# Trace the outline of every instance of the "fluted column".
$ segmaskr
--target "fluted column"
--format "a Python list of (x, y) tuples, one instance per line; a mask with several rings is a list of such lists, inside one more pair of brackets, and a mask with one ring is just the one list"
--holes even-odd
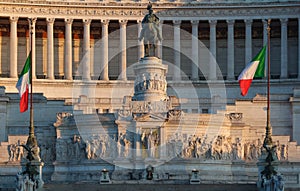
[(37, 18), (28, 18), (29, 24), (29, 28), (31, 36), (32, 35), (30, 39), (30, 43), (29, 43), (31, 47), (30, 46), (31, 52), (31, 62), (32, 68), (31, 66), (32, 70), (32, 79), (36, 79), (36, 40), (35, 35), (36, 37), (35, 32), (35, 26)]
[[(268, 40), (268, 31), (267, 29), (268, 25), (268, 21), (265, 19), (262, 20), (263, 24), (263, 43), (264, 47), (266, 45), (265, 62), (265, 73), (266, 75), (268, 72), (268, 64), (267, 66), (268, 58), (267, 60), (268, 56), (268, 48), (267, 44)], [(265, 75), (265, 79), (267, 76)]]
[(73, 19), (68, 18), (66, 19), (65, 20), (65, 56), (65, 64), (64, 73), (65, 79), (70, 80), (72, 80), (72, 25)]
[(102, 57), (101, 64), (102, 64), (101, 69), (100, 80), (104, 80), (107, 81), (109, 80), (108, 67), (108, 32), (109, 20), (101, 20), (102, 32), (102, 42), (101, 53)]
[(193, 20), (191, 21), (192, 27), (192, 58), (193, 62), (192, 67), (192, 80), (198, 80), (199, 78), (198, 69), (199, 71), (199, 65), (198, 48), (198, 27), (199, 21), (197, 20)]
[(216, 30), (217, 20), (209, 20), (210, 30), (210, 50), (211, 56), (210, 54), (209, 73), (209, 80), (215, 80), (217, 79), (216, 72)]
[(18, 17), (10, 17), (10, 78), (16, 78), (18, 77), (17, 68), (17, 48), (18, 44), (17, 33), (17, 27)]
[(245, 34), (245, 65), (251, 61), (252, 59), (252, 20), (248, 19), (249, 20), (245, 20), (245, 27), (246, 25)]
[(175, 64), (174, 71), (173, 80), (176, 81), (180, 81), (181, 79), (181, 74), (180, 76), (181, 69), (180, 62), (181, 58), (180, 54), (181, 52), (180, 45), (181, 47), (180, 40), (180, 27), (181, 21), (179, 20), (173, 20), (174, 34), (174, 66)]
[(287, 51), (287, 25), (288, 19), (286, 18), (282, 18), (284, 19), (280, 19), (281, 23), (281, 74), (280, 78), (288, 78), (288, 68)]
[(235, 21), (233, 20), (227, 20), (228, 27), (227, 46), (228, 44), (227, 51), (227, 80), (231, 80), (235, 79), (234, 72), (234, 25)]
[(53, 18), (48, 18), (46, 19), (47, 23), (47, 78), (51, 80), (55, 79), (54, 78), (54, 34), (53, 27), (55, 19)]
[(83, 72), (82, 76), (83, 80), (91, 80), (91, 69), (90, 64), (91, 66), (90, 59), (90, 29), (91, 19), (83, 19), (84, 30), (83, 43), (83, 58), (84, 56), (83, 63)]
[(121, 67), (120, 76), (120, 80), (127, 80), (126, 71), (126, 64), (127, 66), (126, 57), (126, 30), (127, 20), (119, 20), (120, 28), (120, 44), (121, 60)]
[[(138, 59), (143, 58), (144, 56), (144, 45), (143, 40), (139, 41), (138, 39)], [(141, 20), (137, 20), (138, 26), (138, 35), (139, 37), (142, 29), (142, 25)]]

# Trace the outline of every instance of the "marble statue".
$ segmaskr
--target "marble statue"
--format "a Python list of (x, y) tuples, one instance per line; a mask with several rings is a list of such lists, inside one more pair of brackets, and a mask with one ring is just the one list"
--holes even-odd
[(142, 23), (142, 29), (140, 33), (139, 40), (142, 41), (140, 40), (144, 39), (144, 45), (145, 57), (154, 56), (155, 56), (155, 51), (157, 44), (157, 42), (162, 40), (162, 36), (161, 31), (159, 27), (159, 19), (153, 12), (152, 5), (150, 2), (147, 7), (147, 10), (150, 12), (143, 18)]

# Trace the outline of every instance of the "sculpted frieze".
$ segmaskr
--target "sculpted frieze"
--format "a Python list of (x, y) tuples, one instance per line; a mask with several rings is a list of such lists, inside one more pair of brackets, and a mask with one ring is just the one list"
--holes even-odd
[[(234, 138), (229, 136), (221, 135), (216, 136), (213, 141), (208, 141), (207, 136), (187, 135), (188, 134), (175, 133), (167, 137), (167, 153), (168, 157), (175, 157), (189, 159), (193, 158), (197, 158), (205, 160), (234, 160), (253, 161), (257, 161), (264, 151), (263, 146), (263, 141), (259, 138), (255, 140), (244, 140), (240, 138)], [(288, 161), (288, 145), (280, 143), (278, 140), (275, 144), (276, 146), (276, 150), (275, 157), (280, 161)]]
[(168, 107), (168, 103), (163, 101), (152, 102), (144, 101), (136, 101), (132, 103), (132, 112), (135, 113), (158, 113), (167, 112), (169, 108)]
[[(0, 5), (0, 12), (5, 15), (9, 14), (28, 15), (34, 14), (37, 15), (56, 15), (57, 17), (62, 16), (72, 16), (76, 18), (78, 17), (91, 16), (98, 18), (102, 16), (121, 17), (127, 16), (132, 17), (141, 17), (145, 14), (145, 10), (143, 5), (138, 7), (132, 2), (128, 2), (128, 7), (122, 6), (118, 3), (114, 5), (111, 3), (105, 3), (105, 5), (111, 5), (110, 9), (106, 6), (88, 7), (81, 7), (73, 5), (60, 6), (42, 5), (34, 5), (30, 4), (26, 5), (11, 4), (11, 5), (4, 4)], [(167, 17), (171, 16), (184, 17), (219, 17), (246, 16), (252, 16), (257, 17), (257, 15), (268, 15), (272, 16), (283, 15), (288, 15), (293, 16), (298, 14), (300, 8), (296, 6), (283, 7), (279, 5), (271, 7), (248, 8), (244, 6), (242, 9), (233, 7), (229, 5), (227, 8), (219, 8), (216, 6), (218, 9), (207, 6), (200, 6), (196, 4), (186, 4), (179, 6), (183, 8), (176, 7), (174, 3), (172, 3), (167, 8), (167, 4), (161, 6), (156, 9), (158, 17)]]

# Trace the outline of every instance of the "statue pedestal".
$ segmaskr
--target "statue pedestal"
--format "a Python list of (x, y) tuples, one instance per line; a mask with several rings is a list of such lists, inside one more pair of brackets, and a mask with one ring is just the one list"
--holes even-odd
[(133, 97), (132, 100), (137, 101), (158, 101), (167, 100), (168, 98), (166, 92), (167, 84), (166, 77), (167, 69), (167, 65), (162, 64), (162, 60), (156, 57), (145, 57), (141, 59), (140, 58), (139, 64), (135, 65), (134, 68), (134, 72), (136, 76), (135, 83), (135, 92)]
[[(22, 171), (25, 172), (29, 171), (28, 170), (28, 165), (30, 170), (35, 169), (37, 171), (37, 175), (35, 175), (33, 179), (34, 179), (34, 183), (36, 184), (36, 188), (38, 189), (43, 187), (44, 183), (43, 179), (42, 178), (42, 168), (44, 165), (44, 163), (40, 161), (35, 160), (33, 161), (28, 162), (26, 161), (25, 163), (25, 161), (21, 163), (22, 167)], [(26, 173), (22, 176), (28, 176), (26, 175), (30, 176), (28, 175), (30, 174)]]

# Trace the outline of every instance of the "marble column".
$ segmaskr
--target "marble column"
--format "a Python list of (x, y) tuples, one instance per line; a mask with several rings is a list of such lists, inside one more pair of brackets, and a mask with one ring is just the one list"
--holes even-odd
[(181, 79), (181, 74), (180, 76), (181, 69), (181, 65), (180, 67), (181, 61), (180, 62), (181, 58), (180, 54), (181, 52), (180, 46), (181, 48), (180, 35), (180, 27), (181, 21), (179, 20), (173, 20), (174, 34), (174, 67), (174, 71), (173, 80), (176, 81), (180, 81)]
[(192, 80), (198, 80), (199, 78), (199, 72), (198, 74), (199, 66), (199, 59), (198, 54), (199, 56), (198, 45), (199, 42), (198, 37), (198, 27), (199, 21), (197, 20), (193, 20), (191, 21), (192, 27), (192, 39), (191, 37), (192, 43), (192, 58), (193, 62), (192, 67)]
[(234, 25), (235, 21), (233, 20), (227, 20), (228, 28), (227, 45), (227, 80), (233, 80), (235, 79), (234, 72)]
[(72, 25), (73, 19), (67, 18), (65, 20), (65, 54), (64, 52), (65, 59), (64, 57), (65, 62), (64, 73), (65, 79), (70, 80), (72, 80)]
[(120, 28), (120, 45), (121, 59), (121, 63), (120, 80), (127, 80), (126, 71), (126, 67), (127, 63), (126, 58), (127, 58), (126, 51), (126, 30), (127, 20), (119, 20)]
[(282, 79), (288, 78), (288, 66), (287, 53), (288, 55), (287, 48), (288, 50), (287, 43), (287, 25), (288, 19), (286, 18), (282, 18), (284, 19), (280, 19), (281, 23), (281, 73), (280, 78), (284, 78)]
[(53, 28), (55, 19), (53, 18), (48, 18), (46, 19), (47, 23), (47, 78), (51, 80), (53, 80), (55, 78), (54, 75), (54, 32)]
[[(268, 45), (267, 47), (268, 39), (268, 30), (267, 32), (268, 24), (268, 20), (264, 19), (262, 20), (263, 24), (263, 46), (267, 45), (266, 46), (265, 63), (265, 74), (269, 73), (268, 72), (268, 63), (267, 65), (268, 59), (267, 59), (268, 57)], [(265, 79), (267, 76), (268, 75), (265, 75)]]
[(102, 32), (102, 42), (101, 53), (102, 57), (101, 62), (102, 66), (101, 67), (100, 80), (104, 80), (107, 81), (109, 80), (108, 67), (108, 32), (109, 20), (101, 20)]
[(252, 59), (252, 21), (251, 19), (247, 19), (246, 21), (245, 19), (245, 28), (246, 26), (245, 33), (245, 65), (251, 61)]
[[(143, 58), (144, 56), (144, 45), (143, 40), (139, 41), (138, 39), (138, 59)], [(142, 25), (141, 20), (137, 20), (138, 26), (138, 38), (140, 35), (140, 33), (142, 29)]]
[[(29, 24), (29, 28), (31, 36), (32, 35), (30, 39), (30, 43), (28, 43), (32, 46), (30, 48), (31, 50), (31, 63), (32, 67), (31, 65), (32, 71), (32, 79), (36, 79), (36, 45), (35, 30), (35, 26), (37, 18), (28, 18)], [(31, 27), (30, 25), (31, 22)]]
[(216, 72), (216, 39), (216, 30), (217, 20), (209, 20), (210, 30), (210, 53), (209, 70), (209, 75), (208, 79), (211, 80), (215, 80), (217, 79)]
[(10, 52), (10, 72), (9, 74), (10, 78), (16, 78), (18, 77), (17, 66), (17, 49), (18, 44), (17, 31), (17, 27), (18, 17), (10, 17)]
[(82, 79), (85, 80), (91, 80), (91, 69), (90, 54), (91, 56), (90, 47), (90, 29), (91, 19), (83, 19), (84, 30), (83, 43), (83, 60), (82, 70), (83, 68), (82, 75)]
[(298, 19), (298, 79), (300, 79), (300, 37), (299, 39), (300, 35), (300, 16)]

